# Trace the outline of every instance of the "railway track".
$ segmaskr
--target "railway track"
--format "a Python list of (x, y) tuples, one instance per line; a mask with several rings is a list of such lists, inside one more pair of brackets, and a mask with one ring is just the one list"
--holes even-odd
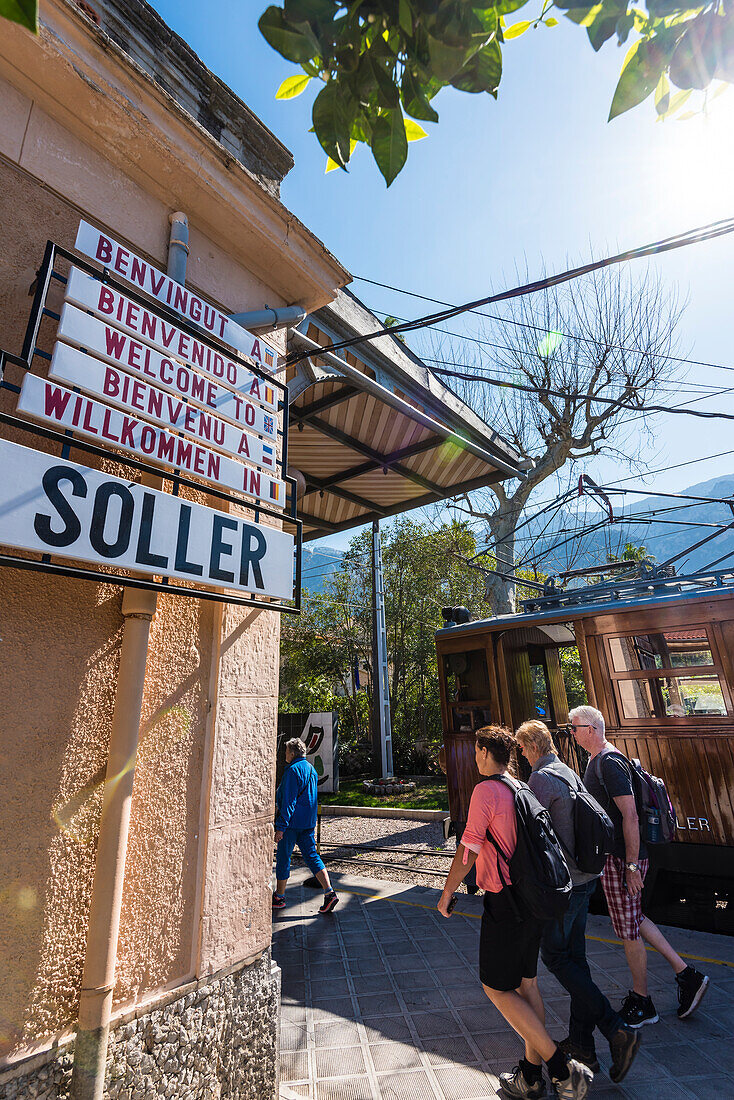
[[(325, 862), (342, 863), (356, 865), (378, 866), (416, 875), (445, 879), (449, 866), (448, 862), (443, 870), (419, 866), (415, 861), (430, 859), (452, 860), (455, 853), (447, 851), (398, 847), (383, 845), (377, 842), (362, 845), (343, 842), (331, 843), (318, 841), (317, 848)], [(379, 859), (384, 854), (410, 855), (413, 859), (409, 864)], [(350, 853), (356, 852), (368, 853), (377, 857), (372, 859)]]

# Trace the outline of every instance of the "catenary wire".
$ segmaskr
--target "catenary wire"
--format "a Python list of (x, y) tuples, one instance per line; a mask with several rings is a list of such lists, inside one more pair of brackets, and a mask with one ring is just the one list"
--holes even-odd
[[(633, 260), (661, 254), (676, 249), (716, 238), (734, 232), (734, 218), (729, 218), (641, 246), (503, 291), (394, 326), (387, 330), (383, 327), (375, 331), (332, 343), (320, 350), (333, 352), (388, 335), (397, 335), (402, 332), (413, 331), (454, 317), (489, 304), (521, 297), (565, 283), (595, 271)], [(311, 350), (293, 353), (285, 358), (284, 367), (319, 354)]]
[[(354, 279), (394, 292), (447, 307), (453, 304), (443, 300), (424, 295), (364, 277), (355, 275)], [(496, 322), (522, 328), (526, 328), (547, 335), (549, 331), (547, 327), (473, 309), (468, 312)], [(686, 357), (660, 353), (659, 358), (694, 366), (729, 371), (734, 371), (734, 365), (727, 365), (709, 361), (697, 360)], [(586, 337), (581, 335), (554, 330), (563, 338), (591, 344), (597, 343), (592, 337)], [(447, 334), (479, 343), (487, 343), (491, 346), (504, 347), (481, 339), (446, 330), (439, 330)], [(638, 349), (612, 343), (609, 349), (631, 353), (640, 353)], [(372, 312), (383, 313), (387, 316), (395, 317), (396, 315), (388, 311), (381, 310)], [(387, 330), (387, 335), (395, 329), (391, 325)], [(427, 328), (438, 328), (434, 324)], [(405, 320), (396, 316), (396, 320)]]

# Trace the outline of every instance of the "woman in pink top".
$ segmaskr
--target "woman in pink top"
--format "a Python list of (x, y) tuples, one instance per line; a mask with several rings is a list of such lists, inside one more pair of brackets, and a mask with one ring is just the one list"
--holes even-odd
[[(544, 1025), (544, 1009), (537, 983), (537, 961), (544, 923), (536, 918), (520, 916), (509, 886), (503, 884), (499, 869), (499, 855), (487, 835), (488, 829), (509, 859), (516, 847), (517, 831), (514, 794), (503, 782), (478, 782), (472, 794), (467, 823), (438, 904), (439, 912), (450, 917), (449, 902), (471, 866), (476, 865), (478, 885), (485, 891), (480, 940), (479, 972), (485, 993), (506, 1020), (525, 1042), (525, 1056), (513, 1072), (500, 1075), (501, 1086), (507, 1095), (538, 1100), (546, 1095), (542, 1063), (546, 1064), (556, 1096), (562, 1100), (580, 1100), (587, 1095), (592, 1076), (587, 1067), (567, 1058), (548, 1034)], [(502, 727), (490, 726), (477, 730), (475, 749), (477, 768), (483, 777), (506, 774), (516, 742), (512, 734)], [(509, 883), (508, 867), (503, 863), (504, 883)]]

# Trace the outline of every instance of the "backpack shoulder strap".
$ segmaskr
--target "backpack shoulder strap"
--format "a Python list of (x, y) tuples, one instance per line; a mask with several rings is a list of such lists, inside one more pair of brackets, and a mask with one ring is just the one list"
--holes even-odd
[(575, 793), (580, 790), (581, 790), (583, 785), (579, 777), (575, 777), (577, 781), (575, 785), (565, 777), (560, 771), (554, 770), (554, 765), (551, 764), (542, 770), (547, 771), (555, 778), (561, 781), (564, 785), (568, 787), (571, 792)]
[[(499, 857), (501, 856), (505, 864), (509, 865), (510, 856), (507, 854), (494, 836), (489, 826), (486, 828), (486, 837), (493, 844), (498, 856), (498, 869), (503, 885), (507, 886), (509, 883), (505, 881), (505, 877)], [(518, 789), (510, 778), (503, 774), (498, 774), (487, 777), (487, 781), (493, 781), (500, 782), (511, 790), (514, 796)]]
[(608, 796), (608, 790), (603, 775), (602, 762), (603, 758), (614, 757), (622, 759), (628, 766), (631, 762), (621, 753), (614, 749), (606, 753), (599, 753), (594, 759), (594, 767), (596, 775)]

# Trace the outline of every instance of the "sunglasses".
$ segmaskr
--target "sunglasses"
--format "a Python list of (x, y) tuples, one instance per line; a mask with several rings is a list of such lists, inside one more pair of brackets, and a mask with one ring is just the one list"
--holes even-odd
[(572, 732), (574, 732), (579, 729), (584, 728), (596, 728), (589, 724), (580, 724), (578, 725), (574, 724), (570, 724), (566, 727)]

